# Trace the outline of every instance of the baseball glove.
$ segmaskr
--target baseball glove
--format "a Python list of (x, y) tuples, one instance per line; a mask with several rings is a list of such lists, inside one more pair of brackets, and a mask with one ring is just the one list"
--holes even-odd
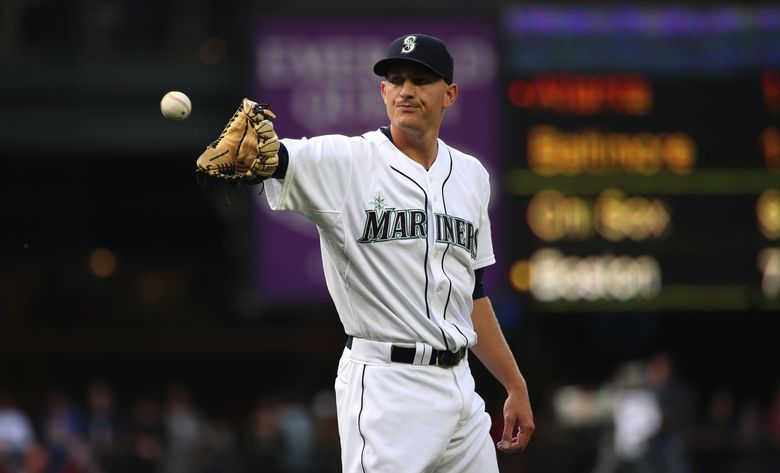
[(196, 164), (198, 173), (241, 184), (256, 184), (271, 176), (278, 166), (278, 152), (281, 147), (270, 119), (276, 118), (267, 104), (259, 104), (244, 97), (241, 104), (217, 139), (210, 144), (198, 158)]

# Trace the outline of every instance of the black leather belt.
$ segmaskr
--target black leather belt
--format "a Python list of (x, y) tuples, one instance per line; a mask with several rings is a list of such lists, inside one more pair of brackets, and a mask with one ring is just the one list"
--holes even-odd
[[(463, 347), (456, 352), (452, 352), (444, 350), (439, 350), (433, 349), (430, 359), (429, 365), (435, 366), (450, 367), (458, 365), (466, 355), (467, 348)], [(416, 348), (412, 347), (404, 347), (392, 345), (391, 350), (391, 361), (402, 363), (413, 364), (416, 356)], [(348, 336), (346, 343), (347, 348), (352, 349), (353, 336)]]

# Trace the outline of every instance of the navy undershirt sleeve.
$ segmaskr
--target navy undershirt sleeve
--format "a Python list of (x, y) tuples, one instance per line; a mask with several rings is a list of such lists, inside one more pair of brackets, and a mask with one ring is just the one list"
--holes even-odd
[(475, 281), (474, 290), (472, 295), (472, 299), (474, 300), (486, 297), (486, 293), (482, 279), (483, 279), (484, 267), (479, 269), (475, 270)]
[(284, 179), (288, 165), (289, 159), (289, 153), (284, 144), (280, 143), (280, 148), (278, 152), (279, 163), (277, 168), (271, 177), (278, 179)]

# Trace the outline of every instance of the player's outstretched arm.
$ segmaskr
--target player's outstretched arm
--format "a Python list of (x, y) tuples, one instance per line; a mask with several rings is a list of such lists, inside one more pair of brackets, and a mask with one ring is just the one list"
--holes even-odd
[(497, 445), (500, 450), (507, 452), (517, 452), (525, 449), (530, 440), (535, 428), (526, 382), (521, 373), (513, 355), (500, 328), (491, 304), (487, 296), (474, 300), (472, 319), (478, 338), (478, 343), (470, 349), (505, 388), (507, 392), (507, 398), (504, 405), (504, 427), (501, 441)]

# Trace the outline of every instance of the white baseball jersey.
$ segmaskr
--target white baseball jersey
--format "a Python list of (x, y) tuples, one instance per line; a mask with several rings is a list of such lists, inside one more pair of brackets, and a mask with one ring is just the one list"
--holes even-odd
[(397, 343), (423, 342), (437, 349), (453, 351), (477, 343), (471, 319), (474, 270), (494, 263), (488, 208), (490, 189), (488, 173), (478, 160), (455, 149), (438, 140), (438, 156), (429, 170), (399, 151), (382, 131), (373, 131), (357, 137), (330, 135), (298, 140), (281, 139), (290, 155), (284, 180), (265, 180), (265, 193), (272, 209), (294, 211), (314, 222), (318, 228), (326, 283), (347, 334), (367, 340)]

